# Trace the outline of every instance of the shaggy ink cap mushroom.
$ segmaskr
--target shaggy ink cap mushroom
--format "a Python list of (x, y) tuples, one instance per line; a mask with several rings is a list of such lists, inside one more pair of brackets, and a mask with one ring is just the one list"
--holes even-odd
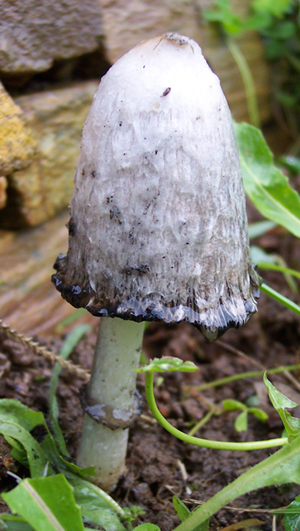
[(197, 327), (208, 340), (214, 340), (229, 328), (242, 326), (257, 309), (260, 279), (250, 262), (244, 192), (238, 153), (234, 136), (231, 114), (216, 75), (210, 70), (197, 43), (186, 37), (171, 32), (143, 42), (119, 59), (102, 79), (95, 96), (83, 130), (81, 149), (75, 172), (75, 186), (71, 204), (68, 254), (59, 256), (55, 265), (57, 271), (52, 280), (64, 298), (75, 307), (84, 307), (94, 315), (118, 317), (135, 321), (161, 321), (168, 323), (187, 321)]

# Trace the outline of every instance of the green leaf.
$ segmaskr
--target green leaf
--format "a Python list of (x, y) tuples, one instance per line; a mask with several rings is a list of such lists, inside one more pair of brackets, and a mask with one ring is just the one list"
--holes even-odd
[(277, 262), (276, 257), (273, 255), (267, 254), (264, 250), (257, 246), (254, 245), (250, 247), (250, 250), (252, 263), (256, 264), (263, 263), (268, 264), (266, 263), (274, 264)]
[(299, 405), (295, 402), (291, 400), (278, 390), (276, 388), (268, 379), (266, 373), (264, 373), (263, 380), (266, 387), (269, 393), (269, 397), (272, 404), (274, 408), (278, 411), (282, 409), (282, 410), (288, 408), (293, 408)]
[(95, 475), (94, 468), (95, 467), (81, 468), (73, 463), (63, 458), (59, 453), (55, 444), (55, 442), (51, 434), (49, 433), (44, 439), (42, 444), (42, 448), (49, 461), (51, 462), (57, 471), (63, 473), (68, 479), (74, 475), (79, 477), (84, 478)]
[(41, 412), (37, 412), (30, 409), (17, 400), (15, 399), (0, 399), (0, 423), (7, 420), (13, 422), (22, 426), (25, 430), (30, 431), (39, 425), (46, 426), (45, 420), (43, 415)]
[(300, 527), (300, 496), (297, 496), (293, 502), (285, 509), (282, 511), (284, 515), (284, 519), (283, 520), (285, 531), (299, 531)]
[(113, 499), (103, 491), (96, 486), (89, 482), (80, 478), (70, 477), (69, 482), (74, 489), (74, 497), (76, 502), (81, 508), (81, 512), (83, 520), (101, 526), (107, 531), (126, 531), (119, 518), (124, 516), (123, 511)]
[(258, 210), (267, 218), (283, 226), (296, 236), (300, 237), (300, 198), (298, 193), (289, 186), (287, 179), (279, 169), (274, 166), (272, 154), (267, 145), (260, 130), (248, 124), (243, 123), (239, 124), (235, 123), (234, 126), (239, 152), (244, 184), (246, 192)]
[(59, 333), (61, 333), (65, 327), (72, 323), (87, 313), (87, 310), (84, 308), (80, 308), (76, 310), (72, 313), (72, 314), (65, 318), (60, 322), (56, 328), (56, 332)]
[(135, 527), (133, 531), (160, 531), (160, 528), (154, 524), (148, 523), (143, 523), (145, 524), (141, 524), (136, 527)]
[(280, 164), (289, 170), (292, 174), (296, 175), (300, 174), (300, 159), (299, 157), (289, 156), (291, 155), (286, 156), (282, 155), (284, 156), (280, 156), (278, 160), (279, 164)]
[(55, 476), (36, 479), (27, 479), (23, 481), (14, 489), (8, 493), (2, 494), (4, 500), (13, 512), (19, 514), (37, 531), (83, 531), (84, 527), (81, 519), (80, 508), (76, 505), (73, 494), (73, 490), (63, 475), (60, 474)]
[[(49, 404), (51, 424), (55, 439), (56, 440), (60, 450), (63, 455), (69, 456), (63, 436), (59, 426), (58, 420), (59, 414), (58, 404), (56, 396), (56, 390), (59, 378), (62, 368), (58, 363), (55, 363), (50, 381), (49, 390)], [(62, 346), (59, 356), (66, 361), (80, 340), (90, 328), (90, 326), (85, 324), (84, 325), (80, 325), (74, 328), (67, 337)]]
[(233, 399), (227, 399), (222, 402), (222, 407), (227, 411), (242, 410), (246, 410), (247, 408), (243, 403), (237, 400)]
[(25, 521), (22, 517), (17, 516), (7, 513), (2, 513), (0, 519), (0, 529), (6, 531), (34, 531), (32, 527), (27, 523)]
[(261, 12), (265, 12), (277, 17), (282, 17), (287, 10), (293, 5), (293, 0), (253, 0), (252, 4), (252, 8), (256, 11)]
[(183, 522), (187, 519), (190, 514), (190, 511), (183, 501), (181, 501), (178, 497), (174, 496), (173, 495), (172, 502), (173, 500), (173, 505), (175, 509), (177, 515), (179, 519)]
[(41, 447), (38, 443), (31, 435), (28, 431), (18, 424), (12, 422), (8, 422), (2, 421), (0, 424), (0, 433), (4, 434), (5, 439), (7, 436), (12, 438), (16, 440), (21, 443), (27, 453), (27, 457), (31, 475), (33, 477), (42, 477), (44, 473), (45, 468), (48, 462), (48, 460), (44, 452)]
[(299, 436), (266, 459), (262, 461), (250, 469), (195, 510), (185, 521), (176, 527), (174, 531), (193, 531), (196, 527), (204, 522), (221, 508), (244, 494), (263, 487), (274, 485), (280, 485), (288, 483), (293, 483), (300, 484), (300, 438)]
[(170, 372), (174, 371), (189, 372), (193, 372), (199, 370), (193, 362), (187, 361), (183, 362), (181, 359), (167, 356), (162, 358), (155, 358), (149, 362), (149, 364), (143, 367), (140, 367), (135, 371), (139, 373), (150, 372)]
[(275, 227), (276, 227), (277, 224), (272, 221), (264, 220), (266, 221), (255, 222), (248, 226), (248, 230), (249, 238), (252, 239), (256, 238), (262, 235), (263, 235)]
[(248, 410), (248, 412), (255, 416), (259, 421), (264, 422), (268, 419), (268, 415), (266, 412), (259, 408), (254, 407), (250, 407)]
[(288, 435), (296, 436), (300, 434), (300, 419), (292, 416), (288, 411), (284, 410), (280, 415), (283, 421), (286, 430)]
[(248, 428), (248, 411), (242, 411), (237, 417), (234, 424), (235, 430), (238, 432), (242, 432), (247, 430)]

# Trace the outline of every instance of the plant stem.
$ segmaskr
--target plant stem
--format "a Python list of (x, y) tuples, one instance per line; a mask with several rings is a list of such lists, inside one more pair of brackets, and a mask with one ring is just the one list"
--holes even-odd
[(255, 127), (260, 128), (260, 120), (258, 107), (255, 86), (252, 74), (245, 58), (241, 52), (237, 44), (231, 38), (227, 37), (226, 42), (227, 46), (233, 57), (237, 65), (243, 80), (244, 87), (246, 95), (247, 104), (250, 123)]
[(261, 290), (279, 302), (299, 315), (300, 315), (300, 306), (295, 303), (282, 295), (264, 283), (260, 286)]
[(203, 418), (198, 421), (193, 428), (189, 431), (188, 435), (191, 436), (193, 436), (199, 429), (205, 425), (208, 421), (215, 413), (219, 409), (216, 407), (212, 406), (208, 412), (203, 416)]
[(184, 390), (202, 391), (210, 388), (217, 387), (236, 381), (243, 379), (251, 378), (261, 376), (266, 372), (270, 374), (278, 374), (283, 372), (296, 370), (300, 369), (300, 364), (295, 364), (293, 365), (283, 366), (271, 369), (267, 369), (255, 371), (251, 371), (233, 375), (228, 377), (223, 378), (195, 386), (188, 386), (184, 387)]
[(136, 374), (135, 370), (139, 363), (144, 327), (144, 323), (137, 323), (116, 318), (103, 318), (100, 322), (91, 378), (88, 388), (88, 411), (115, 426), (119, 424), (118, 429), (111, 429), (101, 422), (97, 422), (86, 413), (84, 420), (83, 431), (77, 459), (78, 466), (82, 467), (95, 466), (96, 478), (91, 478), (96, 484), (108, 492), (113, 490), (119, 478), (125, 470), (125, 457), (127, 448), (128, 430), (121, 427), (128, 417), (134, 416), (135, 408)]
[(274, 485), (281, 485), (287, 483), (295, 483), (299, 484), (300, 480), (299, 474), (300, 456), (300, 439), (298, 436), (296, 439), (253, 467), (215, 495), (202, 505), (194, 510), (187, 519), (174, 529), (174, 531), (192, 531), (206, 521), (226, 504), (246, 493), (264, 487)]
[(258, 268), (266, 270), (272, 270), (284, 273), (288, 273), (289, 275), (294, 276), (300, 279), (300, 272), (283, 266), (267, 262), (259, 262), (257, 265)]
[(245, 442), (232, 442), (214, 441), (191, 436), (188, 435), (174, 427), (162, 416), (157, 407), (155, 400), (153, 389), (153, 372), (145, 372), (146, 380), (145, 384), (146, 390), (146, 396), (149, 408), (157, 421), (170, 433), (174, 436), (183, 441), (200, 447), (205, 447), (213, 449), (226, 450), (248, 450), (253, 450), (276, 447), (286, 445), (288, 442), (288, 438), (279, 438), (265, 441)]

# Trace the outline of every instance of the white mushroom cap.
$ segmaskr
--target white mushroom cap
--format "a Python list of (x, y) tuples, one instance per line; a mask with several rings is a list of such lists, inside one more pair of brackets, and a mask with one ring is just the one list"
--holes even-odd
[(230, 327), (240, 327), (257, 309), (259, 279), (250, 262), (244, 192), (238, 154), (233, 131), (231, 115), (218, 79), (208, 66), (197, 43), (181, 35), (169, 33), (141, 43), (115, 63), (101, 81), (84, 126), (80, 153), (75, 170), (75, 186), (71, 204), (68, 254), (59, 257), (55, 265), (57, 272), (52, 278), (63, 297), (76, 307), (84, 307), (97, 316), (114, 316), (135, 320), (161, 320), (169, 324), (186, 320), (199, 328), (208, 339), (213, 340)]

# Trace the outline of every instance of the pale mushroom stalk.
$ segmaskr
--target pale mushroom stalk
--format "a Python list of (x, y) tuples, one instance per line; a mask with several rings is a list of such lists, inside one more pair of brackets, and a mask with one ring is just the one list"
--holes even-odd
[[(133, 422), (138, 412), (139, 407), (136, 395), (136, 373), (134, 369), (138, 367), (145, 323), (137, 323), (116, 318), (112, 319), (103, 318), (100, 322), (92, 370), (92, 375), (88, 387), (88, 403), (85, 408), (86, 410), (81, 441), (77, 458), (77, 464), (81, 467), (95, 466), (96, 484), (108, 491), (113, 490), (118, 480), (125, 470), (125, 460), (128, 436), (128, 425)], [(119, 424), (120, 428), (116, 428)]]

